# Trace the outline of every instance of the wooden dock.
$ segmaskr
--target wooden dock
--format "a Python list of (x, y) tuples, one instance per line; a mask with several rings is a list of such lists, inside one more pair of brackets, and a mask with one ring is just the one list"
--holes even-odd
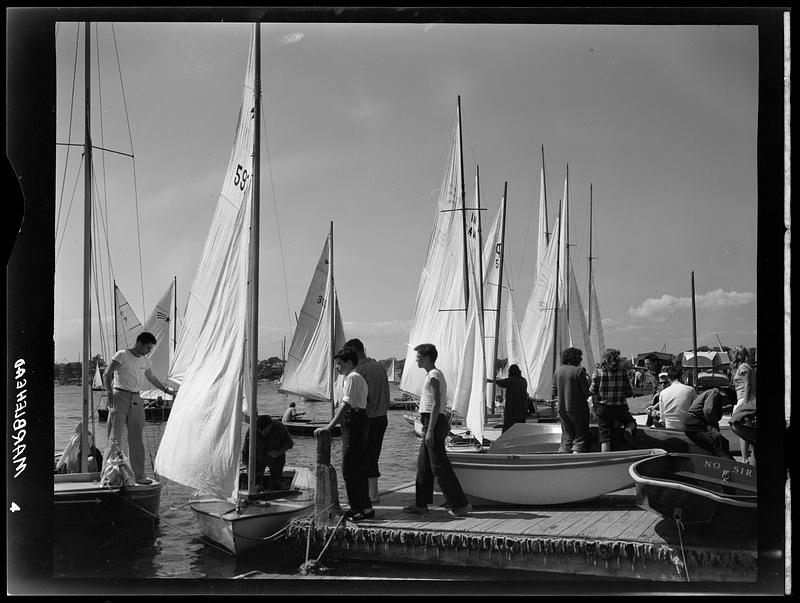
[(287, 528), (287, 542), (293, 551), (314, 560), (324, 548), (324, 558), (415, 563), (533, 572), (559, 573), (592, 577), (675, 582), (755, 582), (757, 578), (757, 541), (755, 535), (750, 537), (695, 529), (679, 530), (674, 523), (636, 505), (633, 487), (586, 502), (554, 507), (476, 507), (467, 517), (455, 518), (443, 507), (444, 497), (437, 492), (429, 512), (422, 516), (404, 512), (403, 507), (414, 503), (414, 485), (410, 484), (381, 494), (381, 503), (374, 506), (377, 517), (356, 523), (341, 519), (335, 484), (321, 484), (320, 479), (331, 475), (332, 467), (319, 463), (326, 460), (318, 447), (318, 488), (317, 509), (314, 516), (293, 521)]

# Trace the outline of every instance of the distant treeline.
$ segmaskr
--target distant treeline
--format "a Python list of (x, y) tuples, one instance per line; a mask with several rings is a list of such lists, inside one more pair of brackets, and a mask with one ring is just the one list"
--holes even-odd
[[(62, 385), (80, 385), (81, 379), (82, 362), (69, 362), (61, 363), (55, 362), (54, 367), (54, 381)], [(271, 357), (258, 362), (258, 379), (277, 380), (283, 375), (284, 363), (280, 357)], [(95, 368), (99, 363), (101, 374), (105, 371), (107, 363), (99, 354), (92, 358), (90, 366), (90, 379), (94, 378)], [(398, 376), (402, 373), (402, 369), (405, 359), (396, 359), (396, 368)], [(391, 363), (391, 358), (378, 361), (384, 369), (388, 369)]]

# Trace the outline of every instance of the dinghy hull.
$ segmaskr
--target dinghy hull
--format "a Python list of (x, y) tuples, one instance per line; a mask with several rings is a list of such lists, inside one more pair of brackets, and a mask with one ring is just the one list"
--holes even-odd
[(636, 501), (638, 506), (652, 511), (671, 521), (680, 521), (683, 526), (715, 526), (726, 531), (732, 530), (745, 533), (755, 533), (757, 528), (757, 488), (755, 467), (744, 463), (707, 456), (673, 453), (660, 458), (645, 459), (630, 466), (630, 473), (636, 487)]
[[(303, 467), (286, 468), (282, 478), (284, 490), (267, 490), (257, 494), (255, 500), (248, 501), (241, 510), (237, 510), (237, 505), (229, 501), (216, 498), (194, 501), (190, 505), (199, 523), (204, 538), (223, 547), (234, 556), (238, 556), (258, 547), (277, 541), (283, 528), (292, 520), (313, 512), (314, 496), (311, 472)], [(240, 473), (240, 484), (244, 485), (246, 489), (240, 489), (239, 495), (243, 498), (247, 498), (246, 470)]]
[(88, 473), (84, 474), (54, 474), (53, 520), (56, 532), (68, 529), (90, 530), (98, 534), (118, 533), (129, 528), (141, 529), (154, 527), (158, 523), (160, 499), (162, 484), (157, 482), (147, 485), (139, 485), (119, 487), (105, 487), (100, 485), (100, 473)]
[(592, 499), (607, 493), (631, 486), (634, 482), (628, 470), (632, 463), (653, 456), (665, 455), (666, 451), (658, 449), (603, 453), (564, 454), (552, 453), (528, 454), (500, 454), (448, 453), (448, 457), (463, 489), (472, 504), (481, 505), (548, 505), (569, 503)]

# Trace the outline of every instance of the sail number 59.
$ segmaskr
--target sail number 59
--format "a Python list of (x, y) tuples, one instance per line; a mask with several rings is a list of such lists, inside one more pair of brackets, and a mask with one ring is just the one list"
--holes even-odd
[(246, 182), (249, 177), (247, 170), (243, 168), (244, 167), (237, 163), (237, 168), (236, 173), (233, 181), (234, 185), (239, 187), (243, 191), (246, 185)]

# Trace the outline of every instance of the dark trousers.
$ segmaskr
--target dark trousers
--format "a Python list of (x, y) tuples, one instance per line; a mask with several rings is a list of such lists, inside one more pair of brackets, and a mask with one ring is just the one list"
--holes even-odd
[(368, 429), (367, 448), (368, 452), (367, 473), (367, 478), (376, 478), (380, 477), (378, 463), (382, 447), (383, 440), (388, 424), (387, 414), (370, 418), (368, 418)]
[(729, 450), (729, 443), (725, 437), (720, 433), (718, 429), (711, 425), (707, 425), (705, 431), (686, 431), (685, 434), (690, 440), (700, 447), (712, 453), (718, 457), (734, 460)]
[(561, 440), (559, 448), (559, 453), (576, 452), (587, 452), (587, 438), (589, 431), (589, 417), (588, 406), (586, 412), (570, 412), (562, 407), (558, 412), (562, 430)]
[(440, 414), (434, 427), (434, 436), (432, 442), (427, 442), (426, 436), (430, 419), (430, 413), (421, 413), (420, 417), (423, 425), (423, 439), (418, 454), (415, 486), (416, 505), (421, 508), (433, 503), (433, 496), (434, 478), (438, 479), (439, 485), (446, 500), (454, 508), (466, 507), (468, 501), (453, 470), (445, 450), (445, 440), (450, 430), (449, 423), (445, 415)]
[(368, 436), (368, 421), (365, 410), (348, 407), (343, 417), (341, 426), (342, 450), (342, 472), (345, 483), (348, 501), (351, 510), (360, 511), (372, 508), (368, 492), (367, 466), (368, 458), (367, 440)]
[(630, 413), (629, 408), (627, 404), (611, 405), (599, 403), (595, 405), (594, 410), (598, 425), (599, 439), (600, 443), (611, 442), (612, 430), (618, 422), (622, 428), (625, 428), (637, 422)]
[[(286, 455), (283, 454), (276, 458), (257, 459), (255, 470), (255, 481), (257, 485), (264, 488), (265, 470), (269, 467), (269, 477), (268, 486), (270, 490), (280, 490), (283, 471), (286, 461)], [(240, 475), (239, 487), (245, 490), (248, 486), (247, 473)]]

